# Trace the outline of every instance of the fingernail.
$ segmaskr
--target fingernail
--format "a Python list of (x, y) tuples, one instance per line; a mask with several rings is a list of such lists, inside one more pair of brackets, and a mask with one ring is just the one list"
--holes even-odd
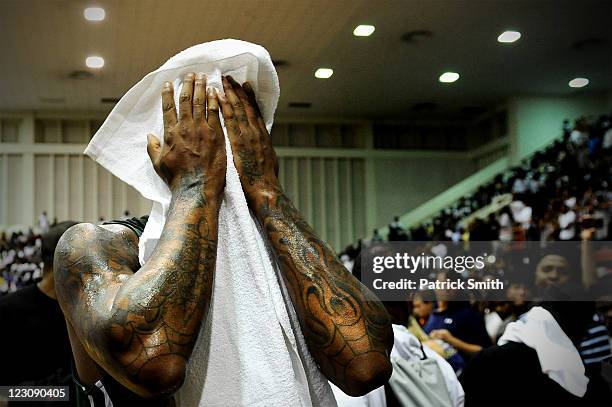
[(206, 79), (206, 75), (205, 74), (200, 72), (196, 74), (196, 80), (204, 80)]

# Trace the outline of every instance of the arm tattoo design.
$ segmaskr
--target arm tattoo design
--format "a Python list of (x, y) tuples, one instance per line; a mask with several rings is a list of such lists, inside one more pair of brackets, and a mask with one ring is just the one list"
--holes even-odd
[(281, 265), (282, 273), (298, 315), (302, 329), (311, 353), (326, 376), (342, 388), (347, 385), (346, 381), (352, 370), (363, 368), (363, 362), (387, 365), (393, 339), (389, 316), (383, 306), (373, 294), (346, 270), (326, 243), (321, 241), (284, 194), (280, 193), (273, 198), (268, 198), (258, 209), (258, 217), (265, 229)]
[(259, 164), (257, 162), (257, 158), (254, 151), (248, 148), (239, 148), (237, 151), (241, 164), (242, 173), (246, 176), (250, 185), (254, 184), (256, 180), (260, 180), (263, 175), (262, 171)]
[(159, 382), (160, 371), (172, 371), (172, 366), (184, 366), (191, 353), (210, 302), (216, 255), (218, 205), (206, 201), (202, 184), (195, 176), (191, 181), (186, 178), (173, 196), (168, 217), (159, 242), (150, 260), (139, 270), (137, 242), (117, 233), (91, 225), (78, 226), (76, 232), (65, 235), (58, 246), (55, 261), (55, 275), (59, 301), (65, 313), (90, 356), (123, 384), (140, 394), (147, 393), (147, 384)]

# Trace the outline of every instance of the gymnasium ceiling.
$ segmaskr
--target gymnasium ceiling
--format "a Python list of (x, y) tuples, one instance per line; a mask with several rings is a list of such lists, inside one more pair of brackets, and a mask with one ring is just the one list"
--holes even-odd
[[(612, 88), (612, 1), (580, 0), (381, 0), (247, 0), (243, 1), (153, 0), (2, 0), (0, 4), (0, 110), (83, 110), (108, 111), (114, 104), (101, 102), (102, 98), (118, 98), (143, 76), (179, 51), (194, 44), (215, 39), (231, 37), (259, 43), (267, 48), (274, 59), (287, 62), (278, 68), (282, 93), (277, 114), (282, 117), (320, 117), (382, 119), (403, 119), (429, 115), (462, 118), (494, 106), (515, 95), (565, 95), (609, 92)], [(83, 9), (89, 6), (102, 6), (107, 13), (104, 22), (92, 23), (83, 19)], [(517, 43), (504, 45), (497, 42), (497, 36), (506, 29), (519, 30), (523, 36)], [(104, 56), (106, 64), (100, 71), (85, 68), (85, 57), (92, 54)], [(353, 37), (353, 28), (359, 24), (373, 24), (377, 29), (370, 38)], [(403, 33), (426, 29), (433, 34), (410, 43), (401, 40)], [(460, 72), (461, 78), (453, 84), (440, 84), (437, 77), (444, 71)], [(589, 77), (590, 85), (580, 90), (568, 88), (568, 81), (577, 76)], [(328, 80), (315, 79), (313, 73), (317, 67), (332, 67), (335, 74)], [(94, 74), (90, 79), (69, 79), (69, 73), (86, 69)], [(291, 102), (311, 103), (310, 109), (289, 107)]]

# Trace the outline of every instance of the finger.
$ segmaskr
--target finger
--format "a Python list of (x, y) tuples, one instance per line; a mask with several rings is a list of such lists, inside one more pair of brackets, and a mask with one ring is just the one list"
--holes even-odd
[(193, 95), (194, 81), (195, 75), (192, 73), (188, 73), (184, 78), (182, 87), (179, 99), (179, 116), (181, 121), (188, 120), (192, 118), (192, 105)]
[(253, 89), (249, 82), (246, 82), (243, 87), (248, 97), (250, 106), (254, 108), (256, 117), (256, 122), (255, 120), (254, 126), (259, 128), (261, 137), (267, 136), (266, 139), (260, 140), (265, 143), (269, 141), (269, 137), (267, 129), (260, 110), (256, 100), (256, 97)]
[(256, 98), (255, 93), (250, 82), (244, 82), (246, 83), (242, 86), (247, 95), (251, 106), (254, 109), (256, 116), (262, 118), (262, 114), (257, 102)]
[[(229, 79), (238, 97), (243, 104), (248, 121), (249, 124), (255, 127), (258, 127), (257, 120), (257, 114), (254, 107), (253, 102), (254, 99), (249, 96), (246, 91), (246, 86), (249, 86), (252, 92), (252, 89), (246, 81), (243, 86), (240, 86), (230, 75)], [(256, 107), (256, 101), (255, 104)]]
[(217, 92), (215, 88), (211, 88), (207, 90), (207, 120), (208, 124), (215, 132), (221, 136), (223, 136), (223, 132), (219, 116), (219, 101)]
[[(248, 121), (244, 107), (244, 106), (240, 99), (237, 95), (234, 87), (228, 79), (232, 77), (223, 77), (223, 84), (226, 98), (229, 102), (233, 108), (234, 114), (240, 126), (244, 126), (245, 130), (248, 125)], [(241, 87), (238, 84), (237, 87)]]
[(158, 138), (152, 134), (147, 134), (147, 152), (154, 166), (156, 165), (159, 156), (161, 151), (161, 146), (160, 142)]
[(200, 125), (206, 122), (206, 117), (206, 75), (202, 73), (198, 73), (195, 77), (195, 85), (193, 95), (193, 118), (196, 125)]
[(162, 107), (164, 126), (164, 134), (165, 136), (169, 134), (169, 129), (173, 127), (177, 124), (177, 117), (174, 98), (174, 89), (172, 83), (168, 82), (165, 82), (162, 89)]
[(225, 96), (219, 94), (218, 98), (224, 120), (224, 123), (227, 130), (228, 137), (233, 145), (239, 141), (240, 131), (231, 105), (228, 100)]

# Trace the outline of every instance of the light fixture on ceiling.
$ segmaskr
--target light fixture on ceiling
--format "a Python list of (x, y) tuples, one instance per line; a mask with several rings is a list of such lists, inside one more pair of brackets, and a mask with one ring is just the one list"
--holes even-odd
[(103, 8), (99, 7), (89, 7), (84, 10), (84, 16), (86, 20), (95, 22), (99, 21), (103, 21), (105, 18), (105, 11)]
[(376, 28), (372, 25), (359, 25), (354, 29), (353, 33), (355, 36), (362, 37), (367, 37), (373, 34)]
[(521, 33), (517, 31), (513, 31), (509, 30), (510, 31), (505, 31), (498, 36), (497, 40), (501, 43), (513, 43), (520, 39), (521, 37)]
[(581, 88), (587, 86), (589, 83), (589, 79), (585, 78), (578, 77), (573, 79), (568, 82), (569, 87), (574, 88)]
[(439, 81), (443, 83), (450, 83), (454, 82), (458, 80), (460, 76), (458, 73), (454, 72), (446, 72), (439, 76)]
[(85, 62), (87, 67), (95, 69), (99, 69), (103, 67), (105, 63), (104, 59), (102, 57), (98, 56), (90, 56), (88, 57), (87, 57)]
[(333, 69), (329, 68), (318, 68), (315, 72), (315, 77), (321, 79), (326, 79), (330, 78), (333, 74)]

